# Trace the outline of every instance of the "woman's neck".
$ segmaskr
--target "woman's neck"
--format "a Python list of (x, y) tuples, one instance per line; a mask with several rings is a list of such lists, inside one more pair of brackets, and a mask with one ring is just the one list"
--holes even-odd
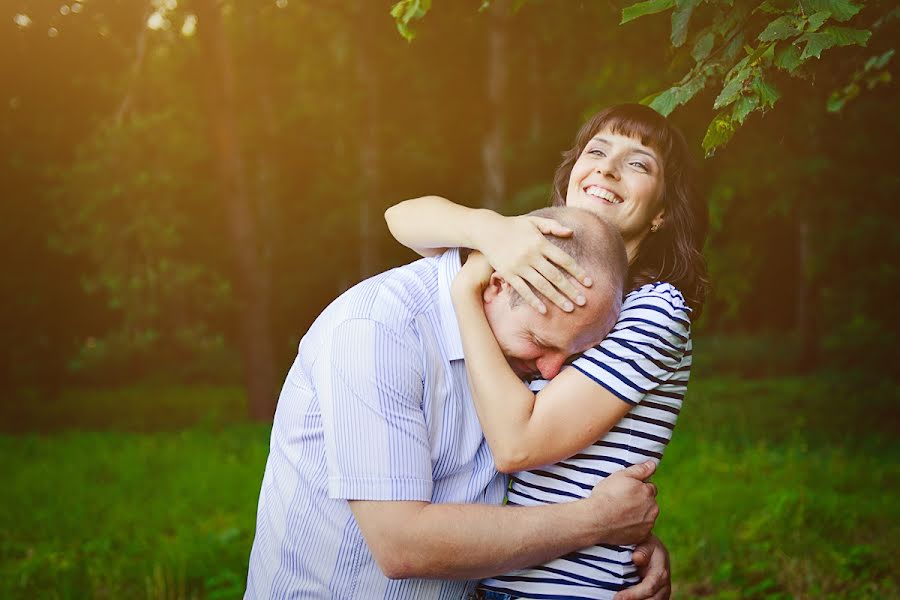
[(629, 266), (633, 264), (637, 259), (641, 244), (645, 236), (646, 235), (636, 238), (625, 240), (625, 247)]

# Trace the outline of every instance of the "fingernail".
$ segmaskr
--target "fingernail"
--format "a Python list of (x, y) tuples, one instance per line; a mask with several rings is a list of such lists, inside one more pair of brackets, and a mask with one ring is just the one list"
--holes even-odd
[(583, 295), (579, 295), (576, 299), (576, 303), (581, 306), (582, 306), (586, 303), (586, 299)]
[(591, 278), (588, 277), (584, 279), (584, 285), (587, 286), (591, 286), (593, 282)]
[(541, 314), (545, 314), (547, 311), (546, 306), (542, 304), (540, 306), (539, 304), (538, 310)]
[(574, 305), (570, 302), (565, 302), (563, 307), (565, 311), (570, 312), (574, 310)]

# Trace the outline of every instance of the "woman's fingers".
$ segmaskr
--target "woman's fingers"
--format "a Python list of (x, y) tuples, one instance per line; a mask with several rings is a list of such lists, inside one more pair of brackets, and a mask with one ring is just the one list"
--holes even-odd
[(538, 229), (542, 233), (546, 235), (552, 235), (558, 237), (571, 237), (573, 234), (573, 230), (552, 219), (537, 217), (527, 217)]
[(584, 285), (590, 287), (592, 282), (586, 271), (567, 253), (552, 243), (548, 242), (543, 250), (546, 257), (553, 263), (566, 271), (574, 277)]
[(506, 278), (507, 282), (515, 289), (528, 305), (543, 315), (548, 311), (545, 305), (532, 290), (524, 279), (518, 276)]
[(571, 301), (560, 293), (548, 280), (543, 274), (534, 268), (524, 274), (524, 278), (538, 291), (548, 299), (563, 310), (569, 312), (575, 309)]
[(566, 307), (571, 304), (568, 300), (572, 301), (579, 306), (584, 305), (586, 301), (584, 294), (563, 272), (552, 263), (545, 259), (541, 259), (534, 268), (543, 276), (557, 289), (568, 298), (565, 306), (554, 300), (554, 303), (564, 310), (572, 310)]

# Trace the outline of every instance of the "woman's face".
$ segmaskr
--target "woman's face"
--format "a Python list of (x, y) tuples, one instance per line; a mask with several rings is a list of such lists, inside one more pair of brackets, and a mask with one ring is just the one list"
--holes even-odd
[(665, 186), (662, 159), (655, 150), (630, 137), (617, 134), (605, 129), (597, 133), (588, 143), (572, 168), (567, 190), (566, 205), (590, 210), (617, 227), (621, 233), (631, 257), (652, 226), (664, 220), (662, 201)]

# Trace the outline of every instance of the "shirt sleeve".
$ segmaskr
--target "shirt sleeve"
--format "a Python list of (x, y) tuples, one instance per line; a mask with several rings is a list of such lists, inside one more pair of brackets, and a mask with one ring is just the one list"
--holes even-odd
[(353, 319), (341, 323), (326, 342), (313, 370), (316, 389), (321, 409), (325, 443), (328, 496), (334, 499), (365, 500), (430, 501), (433, 487), (430, 443), (422, 405), (424, 390), (421, 358), (414, 342), (376, 321), (365, 319)]
[(612, 331), (602, 343), (579, 356), (572, 364), (579, 371), (625, 402), (633, 405), (638, 403), (648, 394), (669, 383), (677, 383), (678, 379), (688, 377), (684, 359), (690, 355), (690, 311), (680, 293), (670, 284), (647, 285), (629, 295), (624, 304), (618, 321)]

